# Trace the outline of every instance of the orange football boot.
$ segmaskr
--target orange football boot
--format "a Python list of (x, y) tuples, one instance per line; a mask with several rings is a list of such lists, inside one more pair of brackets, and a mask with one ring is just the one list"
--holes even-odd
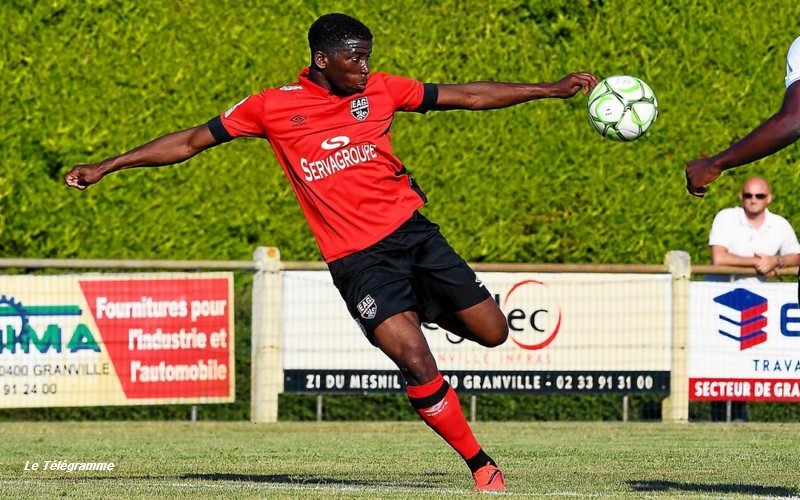
[(476, 471), (473, 475), (475, 482), (475, 490), (488, 490), (501, 491), (505, 490), (504, 476), (500, 469), (488, 462), (487, 464)]

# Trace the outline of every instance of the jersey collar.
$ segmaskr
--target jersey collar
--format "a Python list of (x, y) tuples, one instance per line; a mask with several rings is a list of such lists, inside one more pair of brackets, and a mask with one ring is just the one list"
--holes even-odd
[(313, 82), (310, 78), (310, 67), (305, 67), (299, 72), (298, 76), (298, 80), (301, 85), (307, 90), (313, 94), (318, 95), (322, 97), (336, 97), (330, 91), (324, 88)]

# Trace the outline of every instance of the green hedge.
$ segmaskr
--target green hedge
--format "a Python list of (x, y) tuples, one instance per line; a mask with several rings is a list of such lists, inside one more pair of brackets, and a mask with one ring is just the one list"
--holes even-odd
[(341, 10), (362, 18), (376, 34), (372, 68), (434, 82), (458, 82), (481, 79), (520, 81), (555, 80), (574, 70), (590, 70), (601, 76), (622, 73), (636, 74), (650, 83), (659, 98), (662, 114), (646, 139), (624, 145), (600, 138), (588, 124), (583, 95), (567, 101), (542, 101), (490, 112), (441, 112), (420, 116), (400, 113), (393, 128), (395, 149), (431, 197), (426, 213), (440, 223), (446, 236), (469, 261), (659, 263), (668, 249), (687, 249), (698, 263), (708, 261), (706, 241), (710, 220), (719, 208), (735, 204), (738, 184), (746, 174), (763, 173), (774, 182), (776, 211), (794, 219), (800, 212), (800, 199), (789, 196), (799, 179), (797, 146), (749, 168), (725, 175), (705, 200), (690, 199), (684, 192), (683, 165), (702, 151), (716, 152), (778, 109), (782, 99), (785, 52), (797, 32), (800, 3), (765, 1), (756, 9), (746, 2), (677, 1), (495, 1), (476, 6), (454, 0), (410, 6), (406, 1), (363, 2), (272, 2), (256, 8), (244, 2), (98, 1), (5, 1), (0, 8), (4, 110), (0, 117), (0, 211), (0, 255), (27, 257), (183, 258), (248, 259), (256, 245), (277, 245), (287, 260), (319, 260), (317, 248), (266, 141), (238, 140), (203, 154), (179, 167), (122, 172), (83, 193), (64, 188), (61, 177), (74, 164), (102, 160), (169, 131), (202, 123), (251, 92), (294, 80), (309, 58), (305, 36), (308, 25), (324, 11)]
[[(72, 165), (97, 161), (174, 130), (202, 123), (250, 93), (294, 80), (309, 58), (305, 35), (310, 22), (326, 11), (344, 11), (362, 19), (376, 34), (372, 68), (432, 82), (453, 83), (474, 80), (553, 81), (572, 71), (587, 70), (602, 76), (624, 73), (640, 76), (652, 86), (660, 102), (660, 118), (646, 138), (633, 143), (615, 143), (597, 136), (586, 119), (586, 97), (536, 102), (491, 112), (448, 112), (398, 115), (393, 131), (395, 150), (430, 196), (426, 210), (466, 260), (501, 262), (660, 263), (668, 249), (688, 250), (696, 262), (708, 262), (707, 233), (715, 211), (735, 204), (738, 185), (747, 176), (759, 173), (771, 180), (777, 197), (772, 208), (797, 223), (800, 199), (789, 195), (800, 180), (798, 145), (750, 167), (725, 174), (703, 201), (685, 195), (683, 170), (688, 159), (725, 147), (777, 110), (782, 100), (785, 52), (797, 33), (800, 3), (771, 0), (758, 3), (684, 0), (643, 2), (594, 0), (459, 2), (294, 2), (201, 2), (86, 0), (81, 2), (8, 0), (0, 3), (0, 82), (5, 90), (0, 121), (0, 257), (180, 259), (249, 259), (256, 245), (277, 245), (286, 260), (319, 260), (316, 246), (267, 142), (242, 139), (208, 151), (178, 167), (119, 172), (83, 193), (65, 188), (61, 177)], [(238, 328), (238, 380), (246, 379), (247, 321)], [(228, 408), (202, 409), (223, 419), (247, 415), (246, 401)], [(109, 409), (104, 418), (117, 411), (154, 412), (150, 409)], [(246, 399), (248, 390), (237, 385), (237, 394)]]

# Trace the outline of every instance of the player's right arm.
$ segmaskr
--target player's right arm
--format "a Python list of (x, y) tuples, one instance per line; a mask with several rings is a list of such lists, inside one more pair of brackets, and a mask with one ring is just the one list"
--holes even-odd
[(64, 180), (68, 186), (82, 190), (97, 182), (110, 173), (129, 168), (165, 166), (183, 162), (204, 150), (219, 144), (218, 140), (213, 135), (208, 124), (203, 124), (191, 128), (165, 135), (120, 155), (106, 159), (98, 163), (78, 165), (74, 167), (65, 175)]
[(267, 137), (262, 122), (264, 114), (264, 93), (246, 97), (220, 115), (201, 125), (165, 135), (120, 155), (92, 164), (75, 166), (63, 177), (68, 186), (82, 190), (97, 182), (110, 173), (125, 169), (140, 167), (153, 167), (171, 165), (182, 162), (207, 149), (239, 137)]

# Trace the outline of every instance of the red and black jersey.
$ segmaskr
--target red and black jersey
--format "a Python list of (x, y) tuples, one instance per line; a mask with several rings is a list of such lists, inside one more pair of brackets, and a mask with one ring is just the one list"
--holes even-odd
[(333, 95), (309, 79), (309, 70), (304, 68), (296, 82), (249, 96), (209, 122), (211, 131), (219, 142), (238, 137), (261, 137), (269, 141), (295, 193), (324, 258), (328, 262), (344, 257), (376, 243), (394, 231), (427, 201), (407, 173), (402, 163), (392, 152), (390, 129), (395, 111), (427, 111), (437, 100), (436, 86), (401, 77), (380, 73), (371, 74), (364, 92), (346, 97)]

